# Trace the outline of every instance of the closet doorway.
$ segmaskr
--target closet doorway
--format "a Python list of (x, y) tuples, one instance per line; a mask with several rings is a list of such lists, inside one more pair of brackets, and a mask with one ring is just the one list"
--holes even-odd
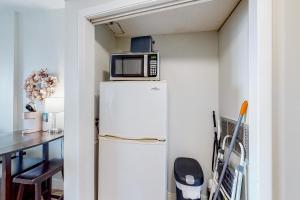
[[(271, 100), (272, 50), (271, 46), (272, 36), (272, 5), (271, 0), (264, 1), (248, 0), (249, 26), (249, 45), (248, 49), (249, 71), (248, 77), (249, 81), (249, 99), (250, 105), (248, 113), (249, 135), (249, 169), (248, 192), (250, 200), (259, 199), (272, 199), (272, 145), (271, 122), (272, 117), (271, 106), (272, 108)], [(78, 76), (80, 79), (80, 85), (77, 98), (85, 107), (78, 108), (79, 132), (84, 134), (78, 134), (79, 148), (86, 151), (81, 151), (78, 160), (78, 168), (81, 169), (78, 175), (78, 180), (81, 190), (79, 199), (92, 199), (96, 196), (96, 188), (89, 187), (89, 184), (84, 184), (82, 180), (94, 183), (95, 173), (89, 169), (95, 169), (95, 161), (93, 155), (95, 155), (95, 146), (93, 145), (95, 140), (93, 121), (95, 116), (95, 79), (94, 75), (95, 57), (95, 26), (101, 24), (106, 24), (112, 21), (119, 21), (129, 19), (136, 17), (149, 15), (180, 8), (201, 6), (206, 6), (210, 3), (219, 3), (222, 1), (216, 0), (190, 0), (168, 1), (161, 0), (155, 1), (144, 1), (126, 0), (128, 1), (111, 2), (94, 7), (82, 10), (78, 16)], [(225, 5), (232, 3), (236, 5), (240, 2), (230, 0), (221, 2)], [(220, 13), (220, 10), (211, 10), (211, 14)], [(87, 160), (83, 163), (79, 160)], [(221, 6), (222, 10), (227, 7)], [(207, 18), (203, 17), (198, 20)]]

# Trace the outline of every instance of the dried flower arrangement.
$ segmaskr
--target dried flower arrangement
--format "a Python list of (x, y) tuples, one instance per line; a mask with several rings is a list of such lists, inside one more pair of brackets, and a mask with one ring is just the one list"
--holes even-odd
[(27, 98), (29, 98), (32, 102), (35, 101), (43, 101), (46, 99), (45, 98), (49, 97), (54, 94), (56, 86), (58, 81), (56, 76), (50, 75), (47, 70), (48, 69), (41, 69), (40, 71), (36, 71), (30, 74), (26, 80), (25, 81), (24, 87), (26, 94)]

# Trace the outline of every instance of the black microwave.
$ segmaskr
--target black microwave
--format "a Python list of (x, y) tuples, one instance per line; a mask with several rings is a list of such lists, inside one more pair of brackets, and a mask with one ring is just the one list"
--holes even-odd
[(148, 53), (120, 53), (111, 55), (110, 66), (110, 80), (159, 80), (159, 52), (150, 52)]

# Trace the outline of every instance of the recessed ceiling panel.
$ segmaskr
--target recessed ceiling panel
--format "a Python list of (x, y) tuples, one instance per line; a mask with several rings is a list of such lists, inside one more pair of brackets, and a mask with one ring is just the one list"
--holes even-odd
[(139, 16), (118, 21), (125, 33), (123, 34), (116, 34), (116, 36), (121, 37), (162, 34), (169, 34), (191, 32), (210, 31), (214, 31), (219, 29), (219, 28), (230, 14), (240, 0), (213, 0), (192, 5), (160, 12)]

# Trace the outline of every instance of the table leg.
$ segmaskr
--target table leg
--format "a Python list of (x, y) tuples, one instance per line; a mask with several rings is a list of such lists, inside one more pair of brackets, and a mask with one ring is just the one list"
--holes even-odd
[(19, 162), (23, 162), (23, 160), (24, 150), (23, 152), (22, 150), (18, 152), (17, 155), (19, 158)]
[(23, 154), (24, 152), (23, 151), (19, 151), (17, 154), (19, 164), (18, 162), (18, 171), (21, 171), (23, 168)]
[(12, 198), (12, 184), (11, 167), (11, 156), (10, 154), (6, 154), (2, 156), (2, 175), (1, 192), (1, 200), (11, 200)]
[(44, 145), (43, 143), (43, 160), (45, 161), (49, 160), (49, 143), (45, 143)]
[[(43, 159), (44, 161), (48, 161), (49, 159), (49, 143), (45, 143), (44, 145), (43, 143)], [(49, 190), (50, 194), (49, 193), (44, 196), (46, 197), (45, 200), (47, 200), (51, 199), (51, 190), (50, 192)], [(46, 181), (46, 186), (48, 190), (50, 189), (49, 186), (51, 187), (49, 183), (49, 180), (51, 181), (51, 179), (49, 179)]]

